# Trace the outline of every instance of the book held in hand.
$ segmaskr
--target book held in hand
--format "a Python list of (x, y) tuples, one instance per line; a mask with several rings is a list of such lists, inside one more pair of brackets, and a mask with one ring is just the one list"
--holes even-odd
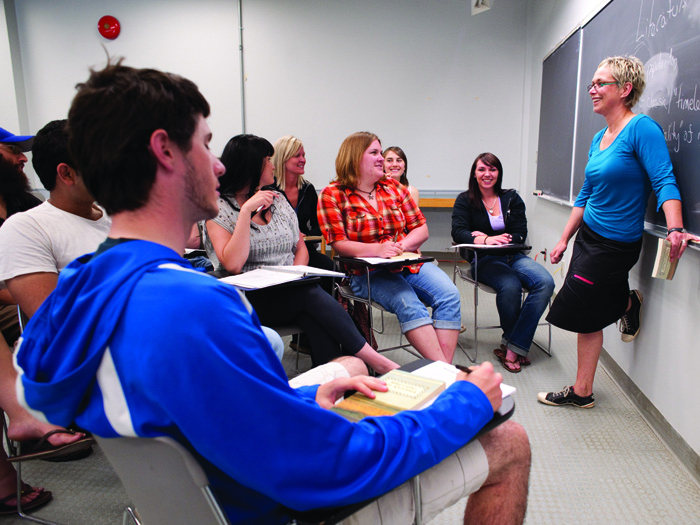
[(658, 242), (656, 258), (652, 272), (652, 277), (661, 279), (670, 280), (673, 278), (678, 263), (678, 259), (672, 262), (670, 258), (671, 246), (672, 246), (671, 242), (659, 237)]
[[(360, 393), (356, 393), (338, 402), (331, 410), (354, 422), (369, 416), (380, 416), (393, 415), (404, 410), (420, 410), (428, 407), (437, 399), (439, 394), (456, 381), (460, 369), (448, 363), (435, 361), (412, 372), (407, 372), (400, 370), (394, 370), (380, 377), (387, 383), (388, 392), (375, 392), (377, 398), (371, 399)], [(516, 391), (515, 387), (502, 383), (500, 384), (503, 399), (510, 396)]]
[(375, 392), (376, 397), (371, 399), (358, 392), (336, 404), (331, 410), (352, 421), (358, 421), (368, 416), (375, 416), (392, 415), (404, 410), (420, 409), (424, 405), (432, 400), (446, 388), (445, 382), (440, 380), (420, 376), (399, 370), (394, 370), (380, 377), (387, 383), (388, 392)]

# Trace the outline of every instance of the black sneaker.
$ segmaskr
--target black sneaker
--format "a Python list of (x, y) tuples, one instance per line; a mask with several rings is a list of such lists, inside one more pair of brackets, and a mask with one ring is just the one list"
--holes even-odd
[(641, 328), (641, 315), (643, 300), (642, 293), (638, 290), (631, 290), (630, 293), (631, 305), (628, 311), (620, 318), (619, 327), (621, 334), (621, 338), (623, 342), (632, 342), (638, 335)]
[(575, 395), (573, 387), (565, 387), (561, 392), (540, 392), (538, 395), (538, 401), (544, 404), (555, 406), (571, 405), (582, 408), (590, 408), (594, 407), (595, 403), (593, 394), (583, 397), (576, 394)]

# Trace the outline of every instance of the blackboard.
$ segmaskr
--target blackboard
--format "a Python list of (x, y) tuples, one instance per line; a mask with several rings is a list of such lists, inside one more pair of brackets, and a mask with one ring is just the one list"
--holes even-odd
[[(575, 100), (576, 87), (578, 79), (578, 67), (581, 32), (579, 28), (556, 51), (546, 58), (543, 64), (543, 71), (539, 136), (538, 175), (538, 190), (567, 201), (571, 198), (571, 180), (576, 107)], [(544, 175), (540, 181), (540, 173)]]
[[(580, 71), (575, 90), (568, 93), (577, 109), (573, 153), (573, 176), (571, 180), (571, 200), (575, 199), (583, 183), (585, 166), (591, 141), (596, 132), (605, 127), (605, 119), (593, 113), (589, 95), (585, 88), (601, 60), (611, 55), (634, 55), (645, 63), (647, 86), (641, 99), (634, 110), (649, 115), (660, 124), (664, 132), (683, 200), (684, 225), (692, 232), (700, 232), (700, 4), (698, 0), (614, 0), (581, 28)], [(542, 157), (549, 156), (551, 148), (544, 148), (540, 140), (537, 181), (545, 191), (554, 175), (541, 169)], [(647, 221), (662, 226), (666, 224), (662, 214), (656, 214), (653, 196), (648, 209)], [(555, 119), (551, 125), (556, 125), (556, 119), (567, 117), (559, 112), (542, 113), (540, 118)], [(567, 76), (572, 75), (567, 68), (560, 72)], [(561, 191), (551, 195), (562, 198)]]

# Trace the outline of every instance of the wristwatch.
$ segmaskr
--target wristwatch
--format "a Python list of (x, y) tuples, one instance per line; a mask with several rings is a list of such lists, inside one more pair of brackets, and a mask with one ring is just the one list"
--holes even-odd
[(677, 232), (681, 233), (685, 233), (686, 231), (685, 229), (681, 227), (676, 227), (678, 228), (671, 228), (667, 230), (667, 237), (672, 233)]

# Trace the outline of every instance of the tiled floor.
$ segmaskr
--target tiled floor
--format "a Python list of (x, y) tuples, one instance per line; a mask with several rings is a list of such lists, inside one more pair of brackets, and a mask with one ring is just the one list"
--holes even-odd
[[(576, 364), (574, 336), (554, 328), (553, 357), (549, 357), (534, 347), (530, 354), (533, 364), (518, 375), (505, 373), (505, 381), (517, 387), (515, 420), (525, 427), (530, 437), (533, 456), (527, 524), (660, 524), (700, 523), (700, 488), (658, 438), (603, 369), (599, 367), (595, 383), (596, 407), (590, 410), (567, 407), (547, 407), (536, 402), (537, 391), (558, 389), (572, 383)], [(122, 508), (128, 503), (128, 497), (102, 454), (98, 450), (89, 459), (67, 464), (54, 464), (38, 461), (25, 465), (23, 477), (34, 484), (42, 484), (54, 492), (54, 501), (35, 514), (64, 524), (79, 525), (120, 524)], [(479, 357), (500, 366), (491, 351), (501, 339), (497, 329), (479, 333)], [(461, 523), (464, 501), (445, 511), (431, 523), (438, 525)], [(480, 316), (485, 323), (497, 324), (494, 296), (483, 296), (480, 306)], [(471, 289), (460, 283), (463, 299), (463, 320), (470, 327), (472, 311)], [(387, 316), (386, 335), (380, 336), (380, 344), (386, 339), (392, 344), (399, 339), (398, 327), (393, 316)], [(284, 357), (285, 370), (293, 374), (296, 356), (289, 348)], [(472, 351), (472, 329), (459, 337), (462, 344)], [(395, 351), (391, 357), (402, 364), (412, 358), (403, 351)], [(18, 518), (0, 518), (0, 523), (29, 523)], [(310, 367), (308, 358), (302, 355), (300, 361), (301, 371)], [(467, 365), (469, 360), (458, 351), (456, 362)], [(546, 331), (540, 327), (537, 340), (545, 339)]]

